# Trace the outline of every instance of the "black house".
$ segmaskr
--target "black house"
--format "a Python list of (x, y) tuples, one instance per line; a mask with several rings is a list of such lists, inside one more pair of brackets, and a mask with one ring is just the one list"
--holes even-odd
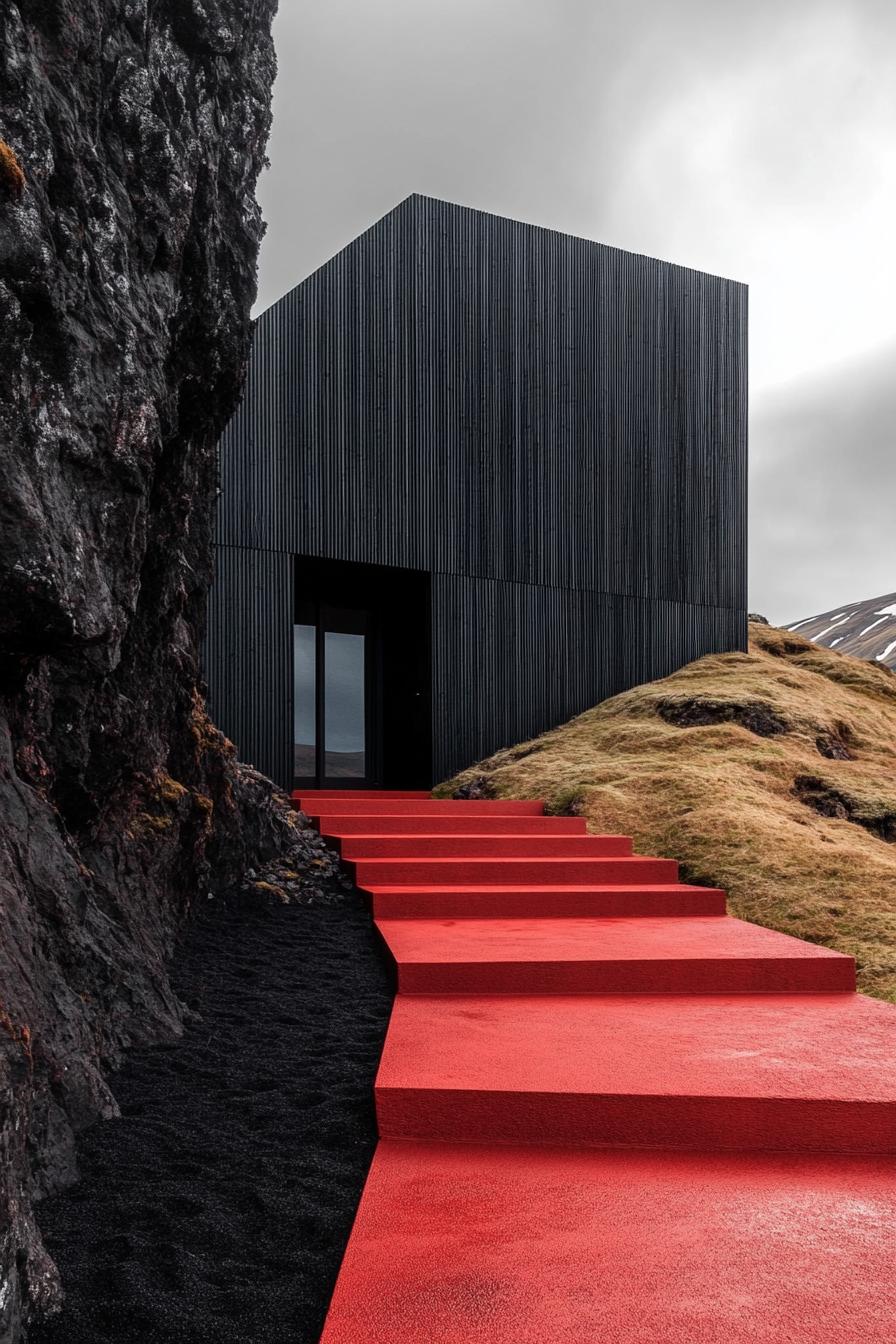
[(701, 654), (746, 647), (747, 289), (742, 284), (415, 194), (403, 202), (264, 313), (258, 321), (245, 396), (221, 443), (217, 570), (210, 602), (205, 661), (212, 711), (241, 754), (283, 784), (426, 786), (499, 747), (521, 741), (634, 684), (662, 676)]

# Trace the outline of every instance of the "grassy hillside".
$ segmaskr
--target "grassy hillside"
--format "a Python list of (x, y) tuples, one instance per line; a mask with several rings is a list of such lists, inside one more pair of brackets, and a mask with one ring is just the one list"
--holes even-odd
[(678, 858), (685, 880), (725, 887), (733, 914), (855, 955), (864, 992), (896, 1001), (896, 675), (888, 669), (815, 646), (795, 634), (751, 623), (750, 653), (704, 657), (665, 679), (623, 693), (538, 738), (500, 752), (438, 788), (443, 797), (463, 788), (491, 796), (544, 798), (550, 810), (585, 814), (592, 830), (633, 834), (637, 852)]

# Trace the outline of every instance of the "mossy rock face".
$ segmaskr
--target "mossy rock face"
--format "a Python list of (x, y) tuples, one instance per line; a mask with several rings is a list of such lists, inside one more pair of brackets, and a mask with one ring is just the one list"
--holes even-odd
[(4, 920), (0, 959), (3, 1010), (17, 1029), (27, 1025), (33, 1056), (25, 1069), (19, 1041), (0, 1031), (0, 1147), (5, 1163), (0, 1188), (0, 1339), (11, 1339), (61, 1299), (58, 1278), (40, 1239), (31, 1199), (74, 1177), (72, 1129), (116, 1110), (101, 1067), (119, 1060), (131, 1042), (178, 1034), (183, 1009), (169, 988), (165, 966), (178, 927), (198, 902), (301, 842), (270, 784), (238, 764), (234, 749), (209, 721), (202, 698), (198, 646), (211, 570), (217, 441), (239, 398), (249, 346), (261, 218), (253, 191), (265, 154), (275, 62), (271, 34), (274, 0), (145, 5), (126, 0), (0, 4), (0, 363), (3, 367), (0, 451), (0, 866)]
[(170, 830), (175, 825), (173, 817), (166, 815), (156, 815), (144, 812), (137, 812), (132, 825), (132, 833), (138, 836), (144, 836), (148, 834), (155, 835), (162, 834)]
[(18, 157), (13, 149), (4, 140), (0, 139), (0, 190), (4, 190), (13, 199), (17, 201), (21, 198), (26, 184), (25, 174)]
[(546, 802), (545, 809), (550, 815), (567, 816), (579, 816), (584, 815), (584, 790), (580, 787), (573, 787), (559, 790)]
[(189, 796), (189, 790), (182, 784), (163, 771), (158, 771), (152, 783), (154, 793), (159, 802), (174, 806), (178, 805)]
[(260, 895), (269, 899), (272, 898), (276, 901), (282, 904), (288, 904), (288, 898), (284, 888), (272, 882), (261, 880), (256, 880), (251, 884), (252, 890), (256, 892)]

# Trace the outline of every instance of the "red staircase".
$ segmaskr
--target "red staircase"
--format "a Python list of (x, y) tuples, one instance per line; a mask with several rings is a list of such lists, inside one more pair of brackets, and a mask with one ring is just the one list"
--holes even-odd
[(723, 892), (681, 884), (674, 862), (633, 856), (626, 838), (588, 835), (582, 819), (545, 817), (540, 803), (438, 801), (423, 793), (295, 795), (370, 894), (376, 924), (397, 963), (398, 991), (375, 1089), (380, 1138), (322, 1338), (323, 1344), (870, 1344), (892, 1344), (896, 1315), (896, 1014), (893, 1007), (856, 994), (853, 959), (726, 916)]

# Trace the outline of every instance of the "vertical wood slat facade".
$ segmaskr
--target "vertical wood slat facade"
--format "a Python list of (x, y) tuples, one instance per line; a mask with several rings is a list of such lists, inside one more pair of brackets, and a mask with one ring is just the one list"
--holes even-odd
[(292, 767), (292, 636), (294, 601), (294, 566), (290, 554), (246, 548), (217, 547), (215, 580), (210, 594), (204, 656), (205, 672), (215, 721), (238, 746), (240, 757), (285, 786), (290, 782)]
[[(258, 556), (315, 556), (425, 570), (432, 575), (433, 759), (437, 778), (501, 746), (528, 737), (636, 682), (665, 674), (699, 654), (746, 646), (746, 287), (730, 281), (420, 196), (412, 196), (260, 316), (244, 400), (222, 440), (218, 575), (212, 600), (207, 660), (213, 712), (249, 760), (280, 762), (290, 742), (291, 614), (283, 624), (285, 570)], [(279, 576), (271, 615), (241, 568), (251, 553), (256, 578), (268, 564)], [(288, 784), (288, 764), (269, 771)]]

